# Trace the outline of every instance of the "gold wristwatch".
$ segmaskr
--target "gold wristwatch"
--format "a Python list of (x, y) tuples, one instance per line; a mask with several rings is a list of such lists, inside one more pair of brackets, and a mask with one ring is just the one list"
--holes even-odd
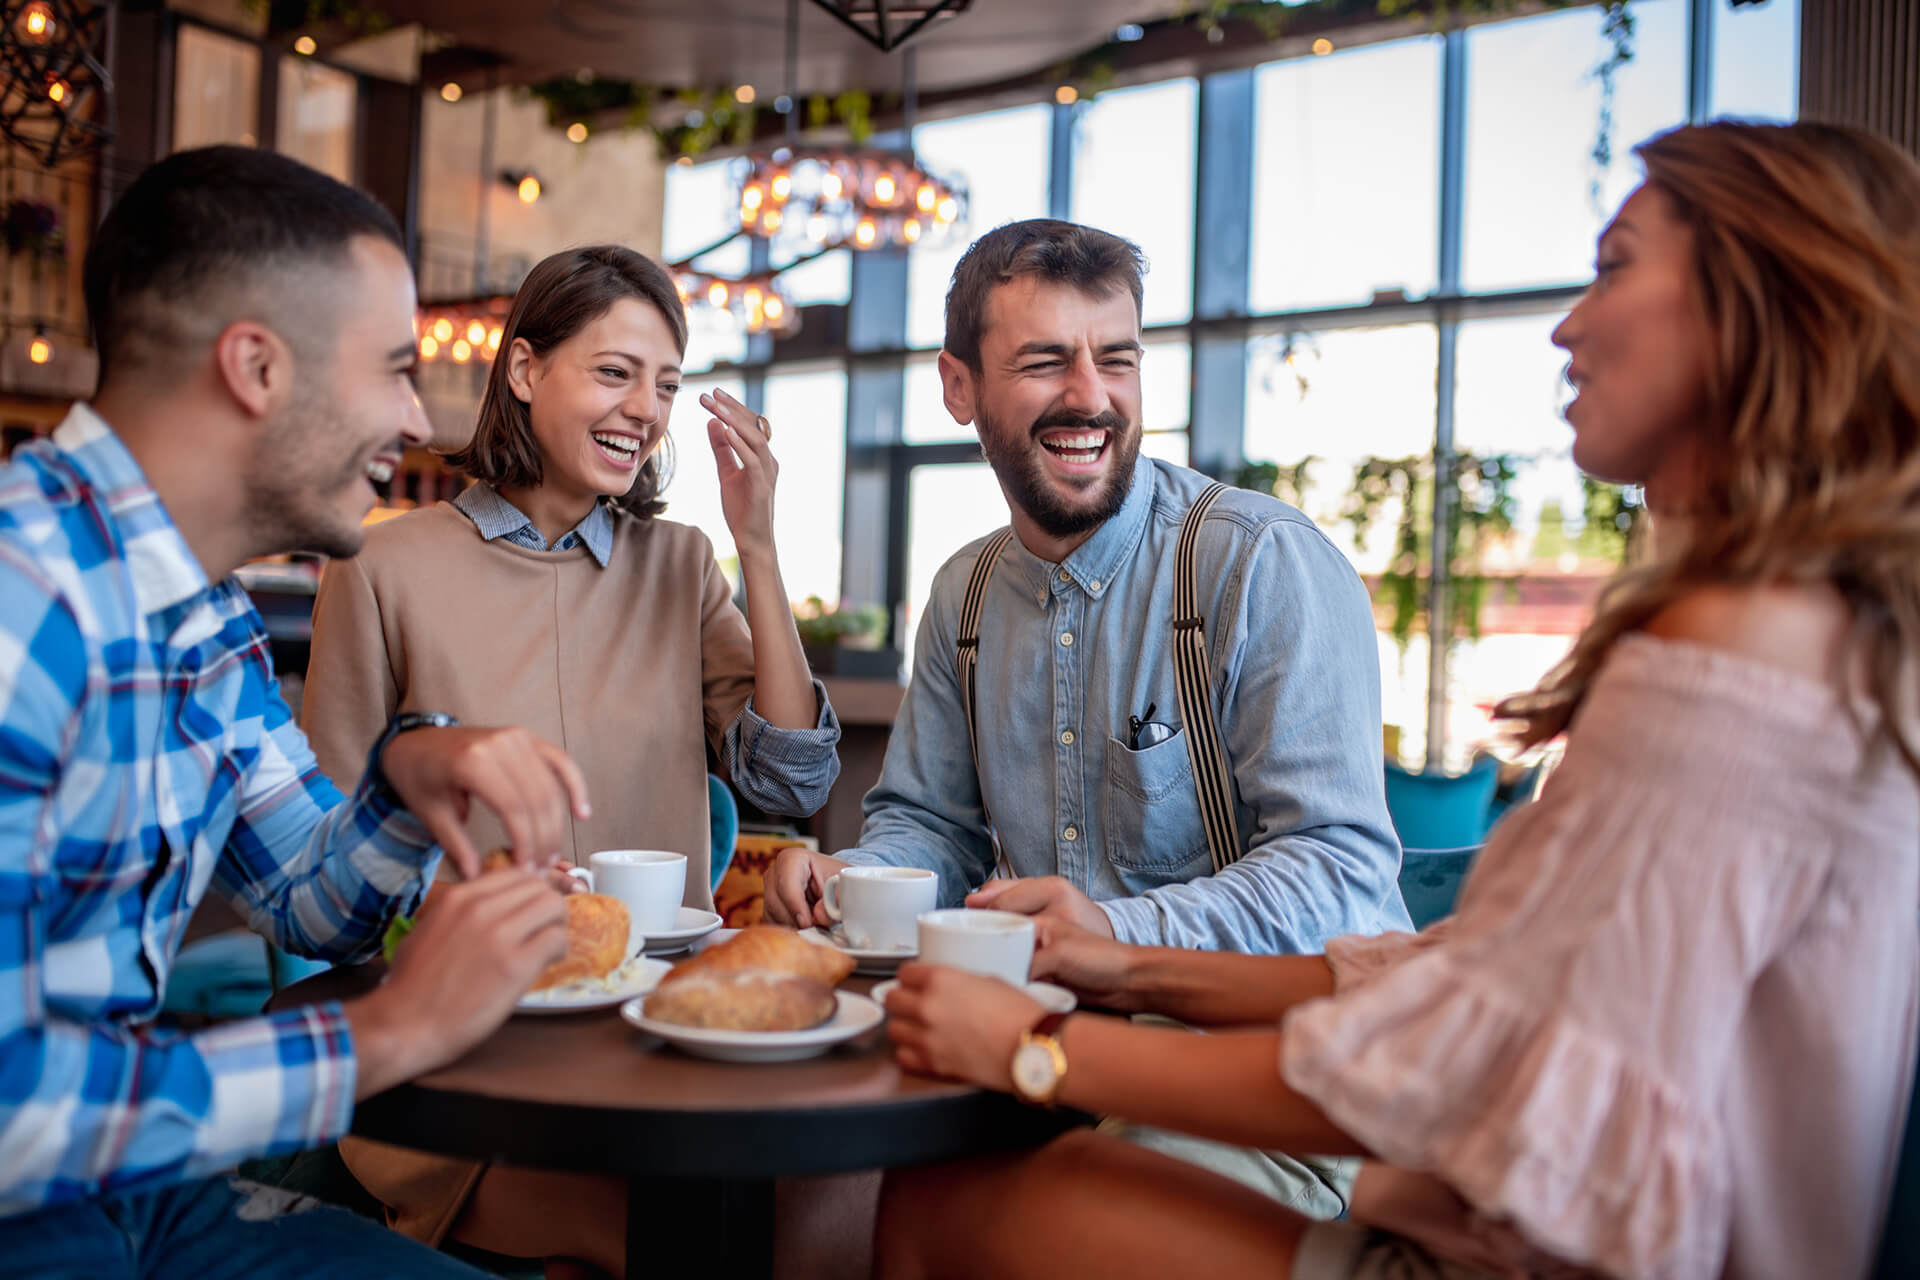
[(1023, 1034), (1012, 1058), (1010, 1073), (1016, 1094), (1028, 1104), (1052, 1107), (1067, 1073), (1067, 1058), (1059, 1039), (1059, 1032), (1069, 1013), (1049, 1013)]

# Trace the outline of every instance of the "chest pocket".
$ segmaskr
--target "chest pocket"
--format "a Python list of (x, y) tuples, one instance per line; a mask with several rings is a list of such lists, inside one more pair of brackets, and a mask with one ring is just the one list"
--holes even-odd
[(1210, 869), (1207, 841), (1195, 792), (1191, 760), (1183, 729), (1167, 740), (1140, 751), (1129, 750), (1120, 740), (1109, 738), (1106, 745), (1106, 789), (1104, 823), (1108, 859), (1134, 893), (1207, 874)]

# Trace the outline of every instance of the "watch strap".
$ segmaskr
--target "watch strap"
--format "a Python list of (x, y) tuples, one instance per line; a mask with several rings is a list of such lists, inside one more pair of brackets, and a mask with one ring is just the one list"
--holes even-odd
[(405, 732), (422, 728), (458, 727), (459, 721), (452, 715), (439, 712), (410, 711), (400, 713), (392, 718), (372, 747), (369, 757), (367, 771), (375, 793), (395, 807), (403, 807), (401, 799), (388, 782), (383, 766), (384, 751), (394, 738)]

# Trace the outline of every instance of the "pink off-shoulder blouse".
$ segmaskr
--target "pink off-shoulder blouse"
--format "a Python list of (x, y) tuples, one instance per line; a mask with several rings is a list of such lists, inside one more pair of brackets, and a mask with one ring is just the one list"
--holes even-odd
[(1466, 884), (1455, 916), (1422, 934), (1340, 939), (1327, 947), (1337, 992), (1289, 1013), (1279, 1065), (1285, 1080), (1376, 1153), (1354, 1191), (1353, 1218), (1422, 1240), (1440, 1255), (1512, 1275), (1579, 1271), (1660, 1278), (1864, 1276), (1884, 1220), (1914, 1068), (1920, 965), (1920, 786), (1893, 750), (1873, 743), (1833, 688), (1745, 657), (1639, 635), (1617, 645), (1571, 729), (1565, 759), (1540, 798), (1501, 825)]

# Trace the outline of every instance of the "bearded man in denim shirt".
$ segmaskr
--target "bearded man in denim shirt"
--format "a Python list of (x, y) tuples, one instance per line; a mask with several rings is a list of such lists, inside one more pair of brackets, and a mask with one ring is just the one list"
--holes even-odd
[[(835, 857), (789, 849), (771, 872), (767, 908), (773, 919), (827, 927), (821, 887), (842, 866), (887, 864), (937, 871), (942, 905), (990, 906), (1059, 920), (1131, 943), (1263, 953), (1318, 952), (1328, 937), (1411, 928), (1397, 885), (1401, 850), (1385, 808), (1376, 639), (1367, 591), (1345, 559), (1309, 518), (1273, 498), (1231, 489), (1207, 512), (1196, 543), (1198, 600), (1206, 628), (1213, 711), (1231, 771), (1241, 857), (1214, 872), (1179, 711), (1173, 663), (1175, 548), (1187, 512), (1211, 481), (1197, 472), (1141, 457), (1141, 254), (1128, 241), (1076, 224), (1038, 219), (997, 228), (974, 244), (954, 271), (940, 368), (948, 410), (975, 428), (1010, 506), (1012, 529), (985, 594), (977, 658), (977, 769), (955, 657), (963, 595), (989, 537), (964, 547), (938, 572), (916, 641), (914, 670), (877, 786), (867, 795), (860, 845)], [(1264, 1159), (1236, 1167), (1181, 1151), (1306, 1208), (1336, 1211), (1338, 1191)], [(989, 882), (1000, 856), (1012, 874)]]

